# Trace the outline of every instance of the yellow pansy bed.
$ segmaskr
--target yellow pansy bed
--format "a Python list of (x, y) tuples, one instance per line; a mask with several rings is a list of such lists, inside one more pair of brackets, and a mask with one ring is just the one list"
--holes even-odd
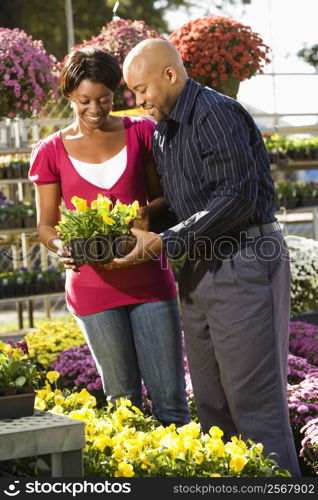
[(51, 365), (57, 358), (59, 353), (63, 350), (83, 344), (85, 340), (81, 331), (74, 319), (70, 317), (70, 320), (66, 322), (56, 321), (47, 321), (37, 330), (26, 334), (25, 339), (28, 345), (29, 355), (31, 359), (35, 360), (42, 365), (44, 369), (49, 369)]
[(85, 390), (72, 393), (53, 388), (58, 376), (58, 372), (48, 372), (45, 388), (37, 392), (35, 406), (41, 410), (47, 410), (57, 414), (62, 414), (86, 422), (86, 446), (84, 452), (85, 475), (93, 477), (154, 477), (173, 476), (190, 477), (245, 476), (254, 477), (289, 476), (289, 472), (280, 470), (274, 460), (263, 455), (263, 446), (259, 443), (245, 442), (234, 435), (228, 443), (223, 441), (223, 431), (213, 426), (208, 434), (201, 434), (199, 425), (194, 422), (178, 428), (173, 424), (164, 428), (152, 417), (147, 417), (127, 400), (121, 399), (115, 409), (111, 403), (101, 410), (96, 409), (96, 399)]

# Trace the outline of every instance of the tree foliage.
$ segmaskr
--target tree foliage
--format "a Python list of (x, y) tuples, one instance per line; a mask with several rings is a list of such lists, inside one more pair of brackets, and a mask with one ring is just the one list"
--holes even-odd
[(318, 44), (316, 44), (308, 48), (307, 46), (302, 49), (297, 53), (298, 57), (299, 57), (312, 66), (317, 70), (318, 68)]
[[(67, 44), (67, 36), (65, 14), (65, 0), (0, 0), (0, 26), (10, 28), (19, 28), (24, 30), (35, 39), (43, 40), (47, 52), (56, 56), (61, 61), (68, 51)], [(103, 26), (112, 19), (115, 0), (72, 0), (75, 38), (75, 43), (78, 44), (98, 34)], [(192, 2), (188, 0), (160, 0), (156, 1), (148, 0), (121, 0), (116, 15), (126, 19), (144, 20), (149, 26), (162, 33), (168, 33), (168, 23), (163, 17), (169, 8), (188, 7)]]

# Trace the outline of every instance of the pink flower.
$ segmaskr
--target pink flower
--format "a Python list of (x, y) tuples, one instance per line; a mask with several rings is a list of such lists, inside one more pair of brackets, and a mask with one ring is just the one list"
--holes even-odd
[[(75, 50), (85, 46), (93, 46), (100, 49), (105, 50), (115, 57), (121, 68), (125, 58), (128, 53), (136, 44), (145, 39), (150, 38), (163, 38), (159, 33), (151, 28), (142, 20), (116, 19), (106, 24), (98, 35), (80, 45), (76, 45), (73, 49)], [(131, 97), (131, 93), (126, 86), (123, 79), (117, 92), (115, 92), (114, 99), (114, 109), (117, 110), (135, 106), (135, 99)], [(61, 70), (66, 59), (59, 64), (57, 69)]]
[[(34, 111), (40, 111), (50, 97), (58, 97), (57, 91), (58, 81), (57, 74), (55, 69), (56, 61), (55, 57), (46, 54), (42, 41), (38, 41), (34, 40), (22, 30), (17, 29), (0, 28), (0, 94), (1, 98), (0, 113), (0, 117), (7, 117), (12, 118), (18, 114), (22, 117), (31, 117)], [(21, 93), (23, 102), (32, 102), (32, 106), (27, 105), (21, 106)]]
[(297, 411), (302, 414), (310, 412), (309, 411), (309, 410), (308, 406), (305, 405), (301, 405), (297, 407)]

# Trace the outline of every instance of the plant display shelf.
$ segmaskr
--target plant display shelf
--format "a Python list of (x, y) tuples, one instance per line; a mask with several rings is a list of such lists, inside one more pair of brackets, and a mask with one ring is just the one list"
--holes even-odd
[(43, 299), (45, 304), (46, 316), (50, 320), (51, 298), (65, 298), (65, 291), (62, 292), (56, 292), (41, 294), (36, 294), (28, 296), (14, 297), (4, 298), (0, 299), (0, 306), (2, 304), (15, 303), (18, 319), (18, 327), (20, 331), (24, 328), (23, 307), (23, 303), (26, 303), (27, 309), (28, 320), (29, 328), (34, 328), (34, 312), (33, 301), (36, 300)]
[(81, 421), (43, 411), (35, 410), (34, 415), (30, 416), (12, 419), (4, 419), (0, 421), (0, 439), (1, 443), (0, 452), (0, 461), (15, 459), (25, 457), (36, 456), (39, 470), (39, 475), (49, 477), (83, 477), (83, 469), (82, 450), (85, 445), (85, 424)]
[(313, 226), (313, 236), (315, 240), (318, 240), (318, 207), (308, 207), (305, 209), (293, 209), (281, 211), (276, 211), (276, 216), (279, 222), (283, 224), (306, 224), (311, 223)]
[(28, 234), (29, 236), (33, 233), (37, 233), (37, 228), (35, 227), (28, 227), (24, 228), (15, 228), (1, 229), (1, 236), (5, 235), (24, 234)]
[(0, 183), (1, 185), (20, 184), (18, 183), (27, 184), (33, 184), (28, 180), (30, 179), (24, 178), (13, 178), (11, 179), (0, 179)]
[(0, 155), (13, 155), (26, 154), (30, 154), (31, 152), (31, 148), (0, 148)]
[(318, 161), (316, 160), (298, 160), (296, 161), (289, 161), (286, 163), (281, 163), (271, 164), (271, 167), (272, 171), (285, 171), (306, 170), (314, 170), (318, 169)]

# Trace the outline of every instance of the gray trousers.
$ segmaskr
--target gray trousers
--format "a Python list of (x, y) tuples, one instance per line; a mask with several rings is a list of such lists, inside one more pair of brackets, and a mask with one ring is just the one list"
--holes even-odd
[(287, 400), (287, 368), (290, 301), (290, 265), (284, 240), (280, 231), (267, 236), (254, 239), (253, 243), (215, 248), (211, 258), (187, 260), (181, 273), (179, 288), (181, 300), (183, 324), (190, 372), (199, 419), (204, 432), (208, 432), (211, 426), (219, 426), (224, 432), (226, 439), (239, 434), (244, 438), (263, 443), (265, 456), (274, 451), (273, 457), (281, 468), (286, 468), (294, 476), (300, 476), (297, 456), (290, 424)]

